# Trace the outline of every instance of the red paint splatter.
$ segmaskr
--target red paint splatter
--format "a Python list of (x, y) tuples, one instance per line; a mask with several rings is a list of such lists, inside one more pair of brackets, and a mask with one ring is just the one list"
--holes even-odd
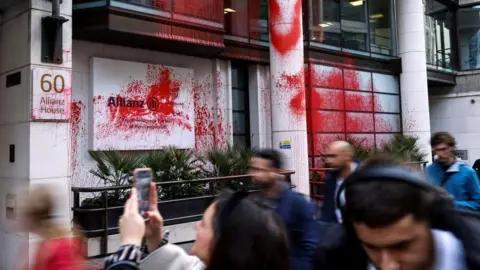
[[(201, 151), (215, 148), (221, 148), (227, 145), (229, 136), (228, 131), (232, 125), (224, 123), (224, 100), (223, 95), (219, 94), (223, 91), (223, 84), (220, 76), (220, 72), (217, 72), (215, 86), (213, 82), (214, 81), (211, 75), (207, 76), (202, 82), (195, 82), (193, 90), (194, 95), (195, 117), (195, 149)], [(208, 104), (215, 100), (216, 105)], [(215, 93), (217, 93), (217, 98), (213, 97)]]
[(71, 106), (70, 130), (69, 128), (70, 136), (70, 175), (75, 176), (77, 166), (78, 166), (79, 139), (81, 133), (85, 128), (83, 124), (82, 113), (86, 106), (80, 101), (72, 101)]
[(312, 132), (337, 132), (341, 133), (345, 131), (345, 119), (344, 115), (345, 115), (343, 111), (311, 111), (312, 116)]
[(400, 117), (399, 115), (387, 114), (375, 114), (375, 128), (376, 132), (400, 132)]
[(282, 55), (287, 54), (298, 42), (301, 36), (301, 15), (302, 2), (301, 0), (297, 0), (294, 7), (294, 11), (293, 20), (291, 24), (291, 29), (286, 33), (282, 33), (278, 31), (275, 26), (279, 23), (281, 23), (282, 15), (282, 11), (280, 6), (277, 0), (269, 0), (270, 14), (270, 31), (271, 43), (278, 52)]
[(344, 110), (344, 104), (345, 106), (344, 97), (344, 91), (335, 89), (322, 89), (324, 88), (319, 89), (313, 88), (311, 91), (311, 108), (314, 109), (338, 110)]
[(361, 145), (364, 147), (370, 148), (374, 146), (375, 144), (375, 135), (373, 134), (356, 134), (354, 135), (350, 134), (346, 136), (356, 145)]
[[(108, 122), (97, 125), (99, 131), (95, 136), (103, 138), (113, 133), (121, 133), (127, 139), (140, 132), (151, 132), (162, 133), (167, 135), (171, 135), (175, 127), (179, 127), (183, 130), (193, 130), (189, 116), (181, 110), (190, 104), (177, 104), (176, 102), (182, 83), (181, 81), (172, 79), (172, 70), (168, 67), (152, 65), (148, 65), (147, 72), (145, 80), (133, 80), (128, 83), (125, 89), (115, 96), (106, 97), (98, 96), (93, 99), (94, 103), (97, 107), (107, 106), (108, 114)], [(125, 105), (128, 101), (136, 103), (133, 107)], [(107, 105), (113, 101), (114, 104)]]
[(326, 147), (332, 142), (333, 142), (340, 139), (345, 139), (345, 135), (343, 133), (340, 133), (336, 134), (314, 134), (313, 137), (313, 154), (316, 155), (320, 155), (325, 154)]
[(311, 86), (343, 89), (343, 82), (342, 69), (338, 68), (323, 66), (316, 66), (320, 68), (322, 67), (328, 69), (328, 72), (322, 72), (322, 70), (318, 70), (314, 67), (310, 67), (310, 72), (309, 81)]
[(373, 113), (357, 113), (347, 112), (346, 115), (346, 128), (347, 133), (354, 132), (374, 132), (374, 122)]
[(373, 109), (373, 99), (372, 94), (368, 93), (362, 93), (349, 91), (345, 91), (345, 109), (348, 111), (372, 111)]
[(289, 92), (293, 92), (294, 94), (289, 103), (289, 107), (292, 113), (297, 117), (305, 115), (306, 111), (305, 96), (305, 90), (304, 83), (303, 70), (297, 74), (291, 75), (283, 73), (280, 78), (277, 82), (277, 87)]

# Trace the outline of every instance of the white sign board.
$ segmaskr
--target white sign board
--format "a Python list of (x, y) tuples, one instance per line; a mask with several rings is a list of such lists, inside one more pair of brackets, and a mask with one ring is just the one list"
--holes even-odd
[(193, 70), (182, 68), (132, 62), (97, 58), (92, 58), (93, 122), (93, 142), (92, 149), (97, 150), (140, 150), (159, 149), (169, 146), (181, 148), (193, 148), (195, 144), (194, 115)]
[(39, 67), (35, 67), (32, 71), (33, 74), (32, 79), (32, 107), (31, 118), (34, 120), (68, 120), (70, 117), (71, 95), (71, 72), (67, 70)]

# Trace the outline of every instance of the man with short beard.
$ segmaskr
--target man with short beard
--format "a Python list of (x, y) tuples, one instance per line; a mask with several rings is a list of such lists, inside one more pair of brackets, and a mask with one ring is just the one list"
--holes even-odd
[(282, 168), (282, 160), (280, 152), (270, 149), (258, 151), (251, 161), (251, 169), (250, 173), (255, 184), (259, 186), (261, 190), (260, 195), (277, 213), (283, 222), (289, 236), (292, 266), (292, 270), (312, 270), (312, 257), (317, 245), (318, 239), (318, 233), (314, 217), (315, 213), (313, 204), (306, 200), (302, 194), (292, 191), (282, 175), (279, 174)]

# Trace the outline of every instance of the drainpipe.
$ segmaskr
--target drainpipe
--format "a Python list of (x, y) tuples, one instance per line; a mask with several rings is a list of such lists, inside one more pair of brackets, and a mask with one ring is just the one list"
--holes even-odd
[(60, 17), (60, 0), (52, 0), (52, 17)]

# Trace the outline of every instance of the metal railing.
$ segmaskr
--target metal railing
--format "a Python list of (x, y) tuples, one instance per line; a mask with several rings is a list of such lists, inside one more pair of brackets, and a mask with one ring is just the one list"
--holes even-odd
[[(324, 187), (325, 185), (325, 177), (328, 171), (333, 170), (329, 168), (310, 168), (310, 195), (311, 199), (321, 203), (323, 200), (325, 193)], [(405, 164), (419, 170), (424, 171), (428, 162), (406, 162)]]
[[(176, 186), (176, 190), (196, 190), (192, 196), (185, 196), (185, 191), (180, 198), (172, 198), (172, 196), (164, 200), (159, 197), (158, 207), (164, 219), (164, 226), (172, 225), (196, 221), (201, 219), (205, 210), (214, 200), (220, 190), (227, 188), (239, 190), (242, 189), (251, 192), (255, 192), (259, 190), (251, 181), (251, 175), (240, 175), (236, 176), (216, 177), (184, 181), (157, 182), (157, 189), (159, 195), (163, 194)], [(74, 218), (74, 223), (81, 228), (81, 231), (86, 238), (100, 237), (100, 254), (93, 257), (101, 257), (108, 254), (108, 235), (119, 234), (118, 219), (122, 215), (124, 206), (122, 200), (118, 201), (121, 205), (111, 203), (111, 198), (113, 194), (122, 194), (123, 202), (129, 196), (128, 190), (133, 186), (126, 186), (94, 187), (72, 187), (71, 190), (73, 194), (73, 205), (72, 209)], [(91, 207), (87, 205), (82, 205), (81, 198), (81, 194), (90, 193), (98, 194), (93, 198), (97, 198), (100, 203), (97, 207)], [(285, 180), (289, 183), (291, 188), (295, 188), (291, 183), (291, 175), (295, 173), (294, 171), (283, 171), (281, 174), (285, 176)]]

